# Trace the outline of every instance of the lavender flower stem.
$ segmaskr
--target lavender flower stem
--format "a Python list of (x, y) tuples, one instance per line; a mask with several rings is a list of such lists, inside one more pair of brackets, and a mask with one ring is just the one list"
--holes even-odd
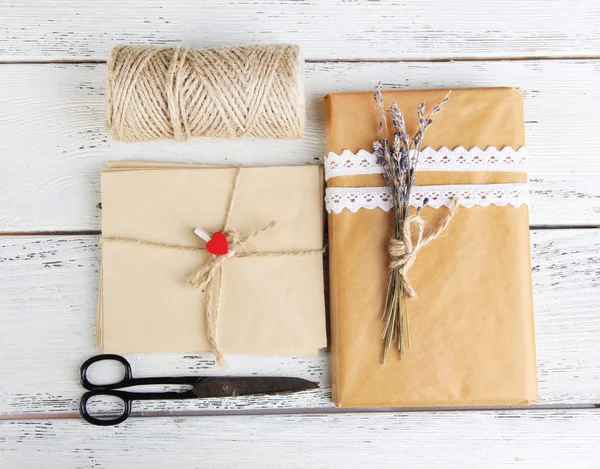
[[(392, 192), (394, 220), (394, 239), (403, 241), (404, 226), (410, 214), (410, 199), (416, 176), (416, 169), (426, 130), (433, 123), (431, 117), (441, 111), (442, 105), (449, 100), (449, 94), (425, 116), (425, 103), (420, 103), (417, 109), (419, 129), (411, 139), (406, 131), (405, 121), (399, 106), (393, 101), (389, 109), (394, 129), (394, 140), (390, 142), (385, 107), (380, 84), (374, 94), (379, 139), (372, 145), (378, 162), (382, 166), (384, 178)], [(408, 312), (404, 288), (404, 279), (399, 267), (395, 267), (390, 270), (384, 311), (381, 318), (385, 325), (382, 337), (384, 341), (383, 360), (385, 362), (391, 343), (395, 340), (401, 359), (405, 353), (405, 329), (408, 336), (410, 349), (410, 333), (408, 327)], [(414, 150), (414, 158), (410, 156)]]

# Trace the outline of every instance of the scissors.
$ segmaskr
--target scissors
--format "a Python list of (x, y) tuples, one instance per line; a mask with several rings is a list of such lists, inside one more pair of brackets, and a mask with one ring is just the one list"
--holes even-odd
[[(105, 426), (116, 425), (126, 420), (131, 414), (132, 402), (136, 400), (150, 400), (204, 398), (270, 394), (281, 394), (297, 392), (318, 388), (319, 384), (299, 378), (279, 377), (166, 377), (133, 378), (130, 364), (123, 356), (111, 354), (105, 354), (92, 357), (83, 363), (80, 370), (82, 386), (88, 390), (82, 395), (80, 403), (80, 415), (88, 422), (95, 425)], [(103, 385), (97, 385), (88, 381), (87, 374), (90, 366), (101, 361), (117, 361), (123, 366), (124, 372), (123, 378), (115, 383)], [(122, 414), (114, 418), (99, 418), (90, 414), (88, 410), (88, 401), (95, 396), (111, 396), (121, 400), (124, 407)], [(125, 388), (144, 385), (188, 385), (190, 389), (179, 391), (149, 392), (134, 392), (119, 390)]]

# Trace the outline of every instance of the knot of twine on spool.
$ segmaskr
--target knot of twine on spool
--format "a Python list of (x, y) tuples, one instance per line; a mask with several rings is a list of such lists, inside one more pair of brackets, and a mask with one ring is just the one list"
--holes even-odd
[[(402, 285), (402, 291), (409, 298), (416, 298), (417, 295), (408, 278), (408, 272), (413, 265), (417, 257), (419, 251), (425, 246), (437, 238), (445, 231), (456, 214), (459, 204), (458, 198), (455, 198), (446, 217), (442, 221), (438, 227), (427, 236), (424, 236), (425, 225), (425, 221), (419, 214), (411, 215), (404, 219), (400, 238), (391, 238), (389, 242), (388, 251), (391, 259), (389, 266), (390, 270), (398, 269)], [(413, 227), (416, 227), (416, 239), (413, 243), (412, 236)]]
[(182, 142), (190, 137), (205, 136), (232, 138), (243, 136), (292, 139), (301, 137), (305, 119), (303, 80), (303, 62), (298, 46), (278, 44), (206, 49), (194, 49), (185, 47), (165, 48), (150, 46), (116, 46), (111, 52), (108, 64), (108, 82), (107, 91), (108, 127), (114, 139), (128, 142), (172, 138)]
[[(278, 225), (276, 221), (272, 221), (263, 227), (243, 237), (235, 231), (228, 229), (241, 174), (241, 166), (237, 166), (226, 212), (222, 230), (226, 237), (229, 244), (229, 248), (233, 255), (212, 255), (208, 260), (185, 277), (189, 286), (202, 289), (205, 293), (204, 304), (207, 323), (207, 337), (212, 350), (220, 367), (226, 367), (226, 362), (217, 341), (218, 323), (218, 318), (220, 310), (220, 296), (223, 279), (223, 264), (230, 259), (254, 257), (269, 257), (300, 256), (322, 254), (327, 248), (308, 250), (284, 251), (277, 252), (261, 251), (249, 251), (243, 244)], [(200, 248), (175, 244), (162, 243), (122, 237), (102, 237), (99, 243), (113, 242), (131, 244), (156, 248), (164, 248), (185, 251), (205, 251), (205, 248)]]

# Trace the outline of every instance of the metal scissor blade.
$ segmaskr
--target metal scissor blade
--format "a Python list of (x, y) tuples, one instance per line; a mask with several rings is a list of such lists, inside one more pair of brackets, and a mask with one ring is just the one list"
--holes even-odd
[(192, 392), (200, 398), (219, 397), (264, 394), (278, 394), (298, 392), (318, 388), (319, 384), (299, 378), (275, 377), (208, 377), (203, 379), (193, 386)]

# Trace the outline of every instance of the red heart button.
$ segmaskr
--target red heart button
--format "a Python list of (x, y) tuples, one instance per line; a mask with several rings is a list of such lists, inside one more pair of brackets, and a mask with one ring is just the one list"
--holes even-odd
[(206, 244), (206, 250), (210, 253), (216, 255), (225, 255), (229, 253), (229, 247), (227, 239), (225, 235), (221, 232), (215, 232), (211, 238)]

